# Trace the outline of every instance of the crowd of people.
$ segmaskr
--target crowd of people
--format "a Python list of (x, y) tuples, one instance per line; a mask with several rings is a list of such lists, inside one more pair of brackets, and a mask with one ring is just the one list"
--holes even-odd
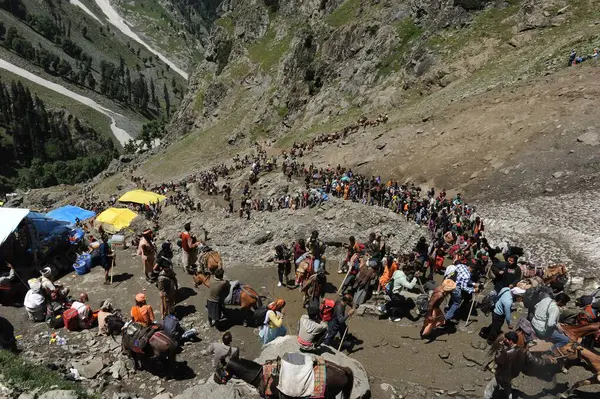
[[(480, 330), (480, 336), (491, 344), (500, 341), (501, 346), (496, 355), (497, 369), (485, 392), (486, 399), (501, 392), (507, 398), (511, 391), (510, 381), (528, 365), (539, 366), (557, 361), (551, 358), (539, 359), (517, 344), (519, 339), (515, 331), (552, 342), (554, 351), (570, 343), (570, 339), (559, 327), (558, 321), (566, 319), (566, 314), (576, 314), (575, 321), (580, 319), (579, 309), (568, 308), (570, 299), (564, 292), (564, 273), (542, 277), (533, 284), (539, 268), (519, 259), (524, 254), (521, 248), (508, 246), (502, 249), (486, 240), (484, 222), (473, 207), (466, 204), (460, 193), (450, 198), (444, 189), (438, 192), (432, 188), (422, 195), (420, 187), (357, 173), (340, 165), (323, 167), (301, 164), (298, 159), (317, 145), (344, 138), (361, 127), (387, 122), (387, 116), (380, 115), (374, 122), (361, 117), (357, 124), (332, 134), (319, 136), (307, 144), (294, 144), (291, 151), (283, 153), (282, 172), (290, 180), (294, 177), (302, 179), (306, 186), (304, 190), (267, 199), (252, 194), (251, 183), (264, 171), (274, 171), (279, 160), (259, 148), (255, 157), (234, 157), (232, 168), (222, 164), (179, 181), (150, 186), (143, 178), (131, 177), (139, 187), (169, 196), (162, 204), (148, 204), (134, 209), (157, 223), (163, 206), (175, 205), (181, 213), (202, 210), (189, 196), (187, 187), (191, 182), (210, 195), (221, 195), (228, 204), (227, 214), (233, 214), (235, 206), (231, 185), (219, 185), (219, 180), (234, 170), (252, 169), (242, 192), (239, 216), (250, 218), (251, 212), (268, 212), (317, 206), (331, 196), (369, 206), (384, 207), (425, 228), (424, 232), (409, 252), (391, 248), (380, 230), (361, 238), (350, 236), (344, 245), (346, 256), (337, 273), (344, 275), (335, 299), (325, 298), (327, 279), (326, 246), (315, 229), (307, 239), (300, 238), (291, 244), (280, 243), (274, 249), (273, 261), (277, 268), (278, 287), (299, 288), (307, 312), (298, 319), (298, 342), (300, 350), (309, 352), (338, 341), (338, 348), (351, 348), (361, 341), (349, 331), (349, 321), (358, 309), (378, 303), (373, 309), (378, 316), (395, 322), (407, 319), (414, 321), (422, 320), (421, 339), (434, 340), (440, 334), (452, 333), (461, 319), (468, 320), (475, 308), (491, 315), (490, 324)], [(105, 300), (98, 312), (91, 308), (88, 294), (82, 293), (76, 301), (69, 301), (64, 288), (51, 283), (51, 270), (44, 270), (41, 277), (30, 282), (30, 289), (25, 298), (25, 307), (32, 321), (43, 321), (58, 312), (57, 303), (63, 308), (65, 326), (75, 320), (72, 328), (84, 329), (98, 324), (100, 334), (111, 333), (116, 314), (111, 299)], [(162, 326), (180, 341), (184, 334), (174, 315), (178, 285), (170, 240), (158, 247), (152, 229), (146, 229), (136, 244), (146, 280), (155, 285), (159, 294)], [(288, 332), (284, 321), (286, 302), (280, 298), (274, 298), (269, 304), (255, 309), (253, 319), (259, 330), (259, 342), (266, 344)], [(236, 295), (221, 266), (213, 272), (206, 308), (210, 325), (218, 325), (226, 316), (226, 298)], [(181, 265), (187, 274), (202, 268), (197, 255), (206, 245), (193, 234), (190, 223), (186, 223), (178, 241), (182, 251)], [(148, 304), (145, 292), (137, 293), (130, 315), (132, 321), (144, 327), (157, 325), (152, 307)], [(231, 333), (225, 333), (221, 343), (213, 343), (205, 350), (218, 362), (231, 357), (239, 357), (239, 348), (233, 348)], [(113, 257), (105, 236), (100, 233), (100, 265), (105, 269), (105, 283), (110, 284), (110, 270), (114, 266)], [(116, 196), (105, 202), (85, 193), (80, 206), (99, 212), (116, 203)], [(600, 289), (592, 294), (586, 309), (592, 319), (597, 321), (600, 308)], [(529, 312), (527, 316), (514, 321), (515, 306), (521, 302)], [(482, 292), (486, 294), (482, 302), (477, 299)], [(501, 333), (505, 325), (509, 332)]]

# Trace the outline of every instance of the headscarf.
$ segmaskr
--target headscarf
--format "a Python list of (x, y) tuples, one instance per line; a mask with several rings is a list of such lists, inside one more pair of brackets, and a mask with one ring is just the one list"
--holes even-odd
[(519, 287), (515, 287), (511, 289), (511, 292), (513, 296), (522, 296), (525, 292), (525, 290)]
[(137, 293), (135, 297), (136, 302), (141, 303), (146, 301), (146, 295), (143, 293)]
[(286, 302), (282, 299), (276, 299), (267, 306), (268, 309), (270, 310), (277, 311), (281, 311), (286, 304)]
[(108, 299), (104, 301), (101, 306), (101, 310), (108, 312), (112, 311), (113, 309), (113, 305), (110, 300), (109, 301)]

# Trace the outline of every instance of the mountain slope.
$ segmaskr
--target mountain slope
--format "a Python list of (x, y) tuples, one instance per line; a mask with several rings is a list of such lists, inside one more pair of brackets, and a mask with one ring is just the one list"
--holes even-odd
[[(0, 5), (0, 58), (5, 66), (0, 76), (13, 77), (6, 69), (16, 72), (20, 67), (39, 77), (35, 82), (53, 88), (64, 87), (58, 91), (65, 94), (69, 92), (74, 93), (71, 97), (83, 104), (100, 104), (92, 107), (109, 116), (111, 121), (100, 115), (91, 117), (89, 121), (99, 121), (98, 132), (115, 132), (122, 146), (126, 135), (133, 137), (139, 136), (143, 124), (150, 122), (158, 128), (144, 129), (140, 146), (148, 146), (151, 141), (162, 134), (162, 126), (177, 107), (186, 89), (187, 69), (194, 56), (200, 54), (204, 20), (200, 18), (192, 27), (197, 34), (186, 36), (186, 52), (183, 57), (176, 49), (171, 53), (166, 49), (155, 50), (153, 42), (146, 43), (136, 35), (136, 28), (130, 29), (114, 11), (108, 1), (75, 0), (71, 3), (57, 0), (1, 0)], [(163, 32), (163, 37), (180, 37), (180, 32), (173, 27)], [(21, 83), (35, 91), (40, 89), (32, 80), (19, 78)], [(172, 7), (172, 12), (164, 11), (158, 19), (180, 12)], [(135, 147), (130, 145), (124, 149), (131, 151)], [(65, 108), (59, 100), (55, 105)], [(71, 104), (71, 100), (65, 100), (65, 104)], [(138, 15), (130, 12), (131, 17)], [(91, 99), (81, 101), (83, 97)]]
[[(471, 185), (476, 192), (488, 186), (507, 165), (533, 161), (530, 155), (541, 149), (535, 138), (549, 132), (549, 124), (562, 125), (561, 146), (581, 133), (582, 117), (588, 125), (597, 123), (594, 116), (586, 114), (588, 99), (567, 113), (568, 100), (549, 96), (543, 90), (561, 91), (548, 76), (559, 74), (561, 83), (569, 87), (579, 81), (579, 72), (591, 77), (595, 63), (567, 70), (568, 53), (573, 47), (589, 55), (599, 38), (595, 23), (600, 18), (597, 0), (577, 1), (555, 0), (470, 1), (312, 1), (224, 1), (219, 9), (219, 17), (212, 29), (206, 60), (200, 64), (190, 80), (188, 93), (171, 125), (173, 143), (146, 163), (144, 173), (167, 179), (164, 171), (183, 176), (190, 165), (201, 167), (211, 160), (220, 160), (244, 149), (255, 140), (273, 142), (277, 149), (289, 148), (294, 141), (304, 140), (354, 124), (361, 115), (374, 119), (379, 113), (389, 113), (389, 123), (349, 139), (348, 144), (315, 163), (339, 162), (373, 172), (393, 169), (395, 178), (455, 187)], [(529, 180), (534, 182), (544, 170), (564, 167), (571, 161), (563, 156), (540, 160)], [(546, 107), (556, 113), (553, 122), (534, 111)], [(378, 150), (371, 140), (381, 135), (386, 148)], [(523, 127), (515, 113), (533, 114)], [(539, 101), (524, 101), (527, 95), (541, 96)], [(421, 148), (429, 148), (426, 156), (416, 156)], [(426, 162), (434, 155), (437, 163)], [(520, 107), (510, 101), (515, 96)], [(460, 165), (460, 174), (452, 173)], [(538, 182), (532, 190), (541, 190)], [(461, 124), (463, 112), (467, 123)], [(477, 105), (478, 113), (470, 112)]]

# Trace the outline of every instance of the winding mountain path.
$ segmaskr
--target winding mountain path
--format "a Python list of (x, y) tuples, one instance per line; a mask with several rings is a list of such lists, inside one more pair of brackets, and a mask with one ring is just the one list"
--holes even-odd
[(188, 80), (188, 74), (160, 53), (147, 44), (135, 33), (131, 29), (126, 22), (111, 5), (109, 0), (95, 0), (95, 2), (106, 16), (109, 22), (123, 33), (145, 47), (149, 51), (156, 55), (172, 69), (186, 80)]
[(5, 60), (0, 58), (0, 68), (4, 69), (8, 71), (65, 96), (66, 96), (91, 108), (107, 116), (111, 121), (111, 129), (114, 135), (121, 144), (123, 145), (133, 138), (127, 131), (118, 127), (113, 116), (118, 116), (122, 117), (122, 115), (112, 111), (89, 98), (74, 92), (56, 83), (47, 80), (37, 75), (8, 62)]

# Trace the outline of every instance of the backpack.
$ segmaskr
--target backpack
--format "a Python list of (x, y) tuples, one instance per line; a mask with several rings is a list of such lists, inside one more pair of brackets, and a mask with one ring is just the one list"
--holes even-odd
[(322, 305), (321, 303), (320, 310), (321, 320), (326, 322), (330, 321), (333, 317), (333, 312), (335, 305), (335, 301), (331, 299), (324, 299)]
[(427, 294), (420, 294), (415, 301), (417, 309), (418, 309), (420, 315), (423, 315), (427, 313), (429, 308), (429, 298)]
[(545, 296), (553, 297), (553, 293), (550, 287), (539, 285), (541, 286), (532, 287), (526, 290), (523, 296), (523, 303), (525, 307), (530, 310), (534, 309), (535, 305)]
[(76, 309), (72, 308), (65, 310), (62, 315), (63, 320), (65, 328), (69, 331), (76, 331), (79, 329), (79, 325), (78, 312)]
[(125, 323), (120, 315), (114, 314), (106, 317), (105, 321), (109, 335), (119, 335), (125, 324)]
[(180, 337), (182, 328), (181, 327), (179, 321), (176, 317), (172, 315), (168, 315), (168, 316), (164, 318), (162, 325), (163, 332), (172, 338), (178, 340)]
[(268, 310), (266, 306), (260, 306), (255, 310), (253, 315), (252, 320), (254, 326), (262, 326), (264, 323), (266, 316)]

